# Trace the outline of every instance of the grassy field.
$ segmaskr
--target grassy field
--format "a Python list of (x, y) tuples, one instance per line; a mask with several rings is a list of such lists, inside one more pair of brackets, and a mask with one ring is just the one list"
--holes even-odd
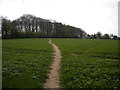
[[(52, 39), (52, 42), (59, 46), (62, 53), (61, 69), (60, 70), (61, 73), (60, 78), (61, 84), (60, 82), (61, 87), (68, 88), (116, 88), (120, 87), (119, 76), (120, 76), (119, 63), (120, 56), (118, 56), (118, 41), (116, 40), (110, 40), (80, 39)], [(52, 62), (53, 58), (53, 51), (52, 47), (48, 44), (48, 39), (42, 39), (44, 38), (40, 39), (17, 39), (3, 40), (2, 51), (2, 66), (3, 74), (2, 78), (3, 88), (43, 88), (43, 84), (47, 78), (47, 74), (49, 70), (49, 67)]]
[(53, 53), (52, 55), (53, 50), (49, 44), (48, 43), (48, 39), (13, 39), (9, 40), (3, 40), (2, 55), (2, 68), (3, 72), (2, 77), (2, 83), (3, 88), (42, 88), (45, 81), (47, 77), (47, 74), (49, 70), (49, 66), (51, 63), (53, 59)]
[(118, 55), (118, 41), (116, 40), (103, 40), (85, 39), (52, 39), (54, 43), (60, 47), (63, 56), (61, 64), (61, 76), (60, 78), (61, 82), (61, 86), (65, 88), (118, 88), (120, 84), (119, 79), (120, 74), (119, 65), (119, 61), (120, 57)]

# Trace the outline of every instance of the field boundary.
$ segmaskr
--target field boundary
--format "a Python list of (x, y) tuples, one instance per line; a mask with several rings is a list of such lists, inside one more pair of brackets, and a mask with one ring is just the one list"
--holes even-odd
[(60, 83), (59, 79), (60, 73), (59, 75), (60, 63), (61, 59), (62, 55), (61, 57), (61, 52), (58, 46), (53, 43), (52, 43), (51, 39), (49, 39), (49, 43), (52, 47), (54, 50), (54, 54), (53, 52), (54, 56), (54, 60), (53, 63), (50, 67), (51, 69), (49, 74), (48, 75), (48, 79), (47, 79), (45, 84), (44, 85), (45, 88), (60, 88), (59, 81)]

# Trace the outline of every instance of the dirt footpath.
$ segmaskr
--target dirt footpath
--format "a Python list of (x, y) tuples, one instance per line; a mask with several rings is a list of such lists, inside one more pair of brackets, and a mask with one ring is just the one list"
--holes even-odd
[(46, 81), (46, 83), (44, 85), (45, 88), (60, 88), (59, 82), (59, 78), (60, 74), (59, 73), (60, 66), (61, 56), (62, 58), (60, 50), (58, 46), (51, 42), (51, 39), (49, 39), (49, 44), (52, 45), (52, 46), (54, 50), (54, 59), (53, 63), (50, 68), (51, 68), (50, 72), (49, 77)]

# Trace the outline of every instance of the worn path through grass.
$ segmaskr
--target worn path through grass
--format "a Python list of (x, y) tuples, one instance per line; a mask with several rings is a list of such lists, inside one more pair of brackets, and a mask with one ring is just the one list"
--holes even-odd
[(52, 45), (52, 46), (54, 50), (54, 55), (55, 53), (53, 64), (49, 67), (51, 68), (50, 72), (49, 77), (46, 81), (45, 85), (44, 83), (45, 88), (60, 88), (59, 81), (59, 74), (60, 64), (61, 58), (61, 54), (60, 50), (58, 46), (51, 42), (51, 39), (49, 39), (49, 44)]

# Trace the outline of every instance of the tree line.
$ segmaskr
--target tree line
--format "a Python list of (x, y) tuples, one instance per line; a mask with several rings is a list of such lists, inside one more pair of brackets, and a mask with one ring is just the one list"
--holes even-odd
[(72, 26), (63, 24), (59, 22), (54, 21), (56, 20), (51, 21), (53, 20), (44, 19), (37, 17), (33, 15), (27, 14), (26, 14), (22, 16), (17, 19), (16, 19), (12, 21), (11, 21), (3, 17), (2, 18), (2, 37), (3, 39), (20, 38), (51, 38), (49, 37), (58, 38), (79, 38), (96, 39), (120, 39), (120, 38), (115, 35), (111, 34), (105, 34), (103, 36), (101, 32), (99, 32), (95, 33), (97, 34), (91, 34), (91, 35), (86, 33), (85, 31), (80, 28), (79, 28)]
[(87, 39), (120, 39), (120, 37), (117, 37), (117, 35), (109, 34), (105, 33), (107, 34), (103, 34), (100, 32), (95, 33), (97, 34), (90, 34), (92, 35), (88, 34), (87, 35)]
[(72, 26), (67, 25), (54, 21), (44, 19), (28, 14), (26, 14), (24, 15), (19, 18), (15, 20), (11, 21), (5, 18), (2, 19), (2, 37), (3, 39), (18, 38), (44, 38), (48, 37), (63, 38), (85, 38), (87, 35), (87, 33), (83, 30), (81, 28), (77, 28)]

